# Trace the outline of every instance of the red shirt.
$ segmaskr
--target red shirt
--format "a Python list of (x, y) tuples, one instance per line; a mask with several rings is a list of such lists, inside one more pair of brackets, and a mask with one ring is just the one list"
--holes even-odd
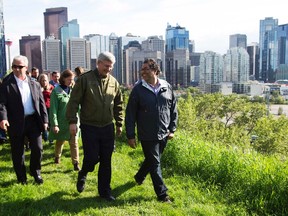
[(50, 108), (50, 97), (51, 93), (54, 88), (54, 86), (50, 84), (49, 84), (47, 89), (45, 89), (42, 91), (43, 93), (45, 103), (46, 107), (46, 108)]

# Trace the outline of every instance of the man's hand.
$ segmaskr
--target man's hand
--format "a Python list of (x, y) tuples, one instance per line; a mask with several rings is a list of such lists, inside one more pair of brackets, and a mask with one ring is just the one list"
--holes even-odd
[(44, 130), (46, 131), (48, 128), (48, 123), (44, 123)]
[(116, 135), (119, 137), (122, 133), (122, 127), (116, 127)]
[(8, 121), (9, 120), (2, 120), (0, 123), (0, 128), (6, 131), (7, 131), (7, 127), (11, 126), (10, 125)]
[(69, 127), (70, 133), (72, 136), (76, 136), (77, 132), (78, 128), (77, 130), (77, 125), (75, 124), (70, 124)]
[(134, 139), (128, 139), (128, 144), (131, 148), (135, 149), (136, 147), (136, 140)]
[(168, 140), (173, 139), (174, 135), (174, 133), (169, 133), (168, 136)]

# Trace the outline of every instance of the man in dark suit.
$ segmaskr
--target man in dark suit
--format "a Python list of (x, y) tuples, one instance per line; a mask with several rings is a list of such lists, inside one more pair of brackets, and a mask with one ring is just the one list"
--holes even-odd
[(40, 85), (38, 82), (32, 80), (26, 73), (28, 66), (28, 58), (22, 55), (14, 57), (12, 65), (13, 72), (4, 78), (3, 82), (0, 88), (0, 127), (8, 132), (10, 140), (13, 165), (19, 183), (23, 184), (27, 184), (27, 178), (25, 164), (24, 138), (27, 137), (29, 141), (31, 150), (30, 161), (30, 174), (34, 177), (36, 184), (42, 184), (43, 180), (41, 176), (41, 164), (43, 148), (42, 143), (42, 137), (41, 133), (48, 127), (48, 116), (43, 96)]

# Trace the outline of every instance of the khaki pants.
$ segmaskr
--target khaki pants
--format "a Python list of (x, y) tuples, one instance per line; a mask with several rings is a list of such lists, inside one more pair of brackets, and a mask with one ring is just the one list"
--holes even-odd
[[(76, 138), (78, 139), (78, 136), (71, 136), (69, 141), (72, 164), (79, 163), (79, 153), (78, 140), (76, 140)], [(63, 148), (65, 141), (60, 140), (56, 140), (55, 147), (55, 157), (59, 158), (61, 157)]]

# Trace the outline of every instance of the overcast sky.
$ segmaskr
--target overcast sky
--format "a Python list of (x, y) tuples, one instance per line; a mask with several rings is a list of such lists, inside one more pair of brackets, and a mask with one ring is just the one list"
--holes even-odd
[(80, 37), (89, 34), (94, 34), (109, 35), (113, 32), (118, 36), (125, 36), (128, 32), (134, 35), (147, 37), (154, 35), (161, 35), (165, 38), (165, 31), (168, 23), (173, 26), (179, 25), (186, 28), (189, 32), (190, 40), (195, 40), (195, 52), (203, 52), (208, 50), (223, 54), (229, 49), (229, 35), (236, 34), (246, 34), (248, 44), (252, 42), (259, 42), (259, 22), (267, 17), (278, 18), (278, 24), (288, 24), (287, 0), (223, 0), (146, 0), (142, 1), (138, 0), (3, 0), (4, 12), (5, 37), (13, 41), (11, 49), (11, 58), (19, 54), (19, 40), (21, 36), (34, 35), (40, 35), (42, 41), (44, 38), (44, 17), (43, 13), (47, 8), (60, 7), (68, 7), (68, 20), (77, 19), (80, 26)]

